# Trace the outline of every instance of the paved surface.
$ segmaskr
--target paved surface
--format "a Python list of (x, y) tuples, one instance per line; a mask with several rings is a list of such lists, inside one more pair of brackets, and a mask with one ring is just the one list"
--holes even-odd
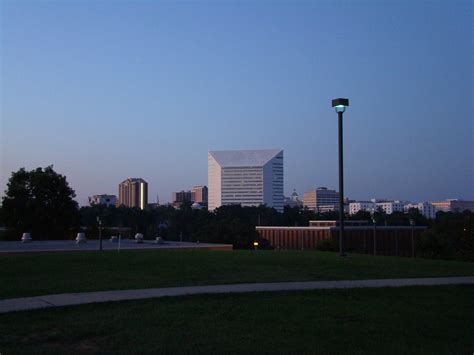
[[(99, 240), (89, 240), (83, 244), (77, 244), (72, 240), (52, 240), (50, 241), (33, 241), (29, 243), (23, 243), (19, 241), (0, 242), (0, 253), (11, 252), (38, 252), (61, 251), (95, 251), (99, 250)], [(120, 250), (139, 249), (200, 249), (223, 250), (232, 250), (232, 245), (224, 244), (199, 243), (167, 241), (162, 244), (157, 244), (151, 240), (146, 240), (142, 243), (137, 243), (131, 239), (122, 239), (120, 245)], [(103, 250), (118, 250), (118, 242), (112, 242), (108, 239), (103, 239)]]
[(295, 282), (265, 283), (218, 285), (163, 288), (159, 288), (79, 293), (62, 294), (0, 300), (0, 313), (52, 307), (76, 305), (102, 302), (132, 300), (163, 297), (203, 294), (213, 294), (282, 291), (329, 289), (368, 288), (415, 286), (429, 286), (463, 284), (474, 284), (474, 276), (463, 277), (422, 278), (402, 279), (355, 280), (343, 281), (329, 281)]

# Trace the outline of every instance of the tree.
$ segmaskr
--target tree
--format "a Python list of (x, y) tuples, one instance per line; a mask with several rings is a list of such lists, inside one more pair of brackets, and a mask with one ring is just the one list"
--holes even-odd
[(65, 176), (57, 173), (53, 170), (53, 165), (48, 167), (27, 171), (23, 168), (13, 173), (9, 180), (2, 205), (2, 219), (6, 226), (12, 228), (18, 235), (22, 232), (31, 232), (34, 239), (62, 239), (72, 232), (70, 228), (78, 226), (78, 207), (77, 202), (73, 200), (75, 193), (73, 189), (69, 187)]

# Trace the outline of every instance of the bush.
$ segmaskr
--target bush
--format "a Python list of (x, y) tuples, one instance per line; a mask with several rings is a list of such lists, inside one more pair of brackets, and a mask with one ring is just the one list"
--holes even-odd
[(339, 249), (339, 242), (337, 238), (335, 237), (330, 237), (330, 238), (319, 241), (316, 246), (316, 249), (322, 251), (338, 251)]

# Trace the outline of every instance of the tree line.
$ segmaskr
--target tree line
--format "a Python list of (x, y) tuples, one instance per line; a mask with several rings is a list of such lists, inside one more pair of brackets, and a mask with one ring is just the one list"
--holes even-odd
[[(142, 210), (134, 208), (94, 205), (79, 208), (77, 203), (74, 199), (76, 195), (64, 176), (55, 172), (52, 166), (27, 171), (23, 168), (13, 173), (9, 180), (0, 211), (0, 223), (9, 229), (2, 235), (2, 239), (18, 240), (22, 232), (30, 232), (35, 240), (62, 239), (73, 239), (78, 231), (85, 231), (88, 238), (97, 238), (99, 234), (99, 218), (102, 237), (107, 237), (120, 234), (124, 237), (132, 238), (136, 233), (143, 233), (146, 240), (160, 237), (169, 240), (174, 240), (208, 242), (233, 244), (234, 248), (251, 248), (254, 241), (259, 241), (260, 247), (270, 247), (257, 234), (254, 226), (308, 226), (310, 220), (337, 220), (339, 216), (337, 211), (318, 213), (307, 209), (285, 206), (283, 213), (278, 213), (275, 209), (264, 206), (252, 207), (243, 207), (239, 205), (223, 206), (212, 212), (202, 209), (192, 209), (190, 203), (185, 203), (178, 209), (166, 205)], [(415, 208), (406, 213), (396, 212), (388, 215), (379, 210), (372, 214), (362, 211), (347, 218), (355, 220), (367, 220), (370, 224), (408, 226), (411, 220), (417, 225), (424, 225), (429, 227), (420, 240), (420, 249), (425, 257), (470, 260), (474, 260), (474, 237), (472, 233), (473, 213), (466, 211), (462, 213), (446, 213), (438, 212), (436, 219), (432, 220), (427, 219)]]

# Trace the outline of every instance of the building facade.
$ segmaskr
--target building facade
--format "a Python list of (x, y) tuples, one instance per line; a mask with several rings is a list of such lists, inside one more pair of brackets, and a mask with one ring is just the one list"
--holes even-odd
[(437, 211), (448, 212), (463, 212), (464, 210), (468, 210), (472, 212), (474, 212), (474, 201), (468, 201), (456, 199), (448, 199), (444, 201), (435, 201), (430, 203), (435, 207)]
[(356, 201), (358, 202), (353, 202), (349, 203), (349, 214), (352, 215), (356, 214), (360, 211), (370, 212), (375, 209), (375, 203), (374, 203), (370, 201)]
[(414, 203), (416, 204), (409, 203), (404, 205), (404, 212), (406, 213), (411, 209), (417, 209), (425, 218), (432, 219), (436, 218), (436, 207), (431, 204), (432, 203), (426, 202), (422, 202), (418, 203)]
[(89, 203), (91, 206), (96, 205), (104, 205), (108, 207), (111, 206), (115, 206), (117, 202), (117, 198), (116, 195), (111, 195), (104, 194), (100, 195), (95, 195), (88, 197)]
[(206, 205), (208, 202), (208, 190), (207, 186), (194, 186), (191, 191), (192, 196), (191, 197), (192, 201), (195, 203)]
[(375, 211), (381, 211), (387, 214), (391, 214), (395, 212), (404, 212), (404, 205), (405, 205), (402, 201), (398, 201), (380, 200), (373, 199), (370, 201), (361, 201), (351, 202), (349, 205), (349, 214), (352, 215), (357, 213), (360, 211), (370, 212)]
[(283, 213), (283, 185), (284, 179), (283, 150), (235, 150), (233, 151), (209, 151), (208, 156), (208, 207), (211, 211), (223, 205), (238, 204), (244, 206), (256, 206), (264, 204)]
[[(411, 227), (403, 226), (375, 226), (368, 225), (366, 221), (347, 221), (344, 228), (345, 232), (344, 249), (348, 252), (378, 255), (407, 256), (412, 257), (417, 255), (417, 240), (426, 228), (423, 226), (415, 226)], [(268, 241), (270, 245), (276, 249), (291, 250), (289, 249), (306, 250), (314, 250), (318, 248), (318, 244), (329, 239), (337, 241), (339, 237), (339, 226), (337, 221), (312, 221), (308, 227), (257, 226), (256, 230), (260, 237)]]
[(192, 195), (191, 191), (187, 191), (181, 190), (183, 191), (176, 192), (172, 192), (172, 202), (171, 202), (174, 207), (180, 207), (182, 203), (186, 203), (186, 202), (190, 203), (194, 202), (192, 200)]
[(384, 212), (386, 214), (391, 214), (395, 212), (404, 212), (404, 203), (400, 201), (396, 200), (397, 201), (375, 201), (376, 210), (380, 210)]
[(325, 187), (319, 187), (306, 192), (305, 191), (303, 198), (303, 203), (305, 207), (316, 212), (323, 212), (320, 207), (325, 206), (324, 211), (328, 211), (327, 206), (337, 206), (337, 211), (339, 208), (339, 193), (334, 190), (329, 190)]
[(119, 184), (119, 195), (118, 206), (124, 206), (132, 208), (139, 208), (143, 210), (147, 207), (148, 203), (148, 185), (146, 181), (140, 178), (128, 178)]

